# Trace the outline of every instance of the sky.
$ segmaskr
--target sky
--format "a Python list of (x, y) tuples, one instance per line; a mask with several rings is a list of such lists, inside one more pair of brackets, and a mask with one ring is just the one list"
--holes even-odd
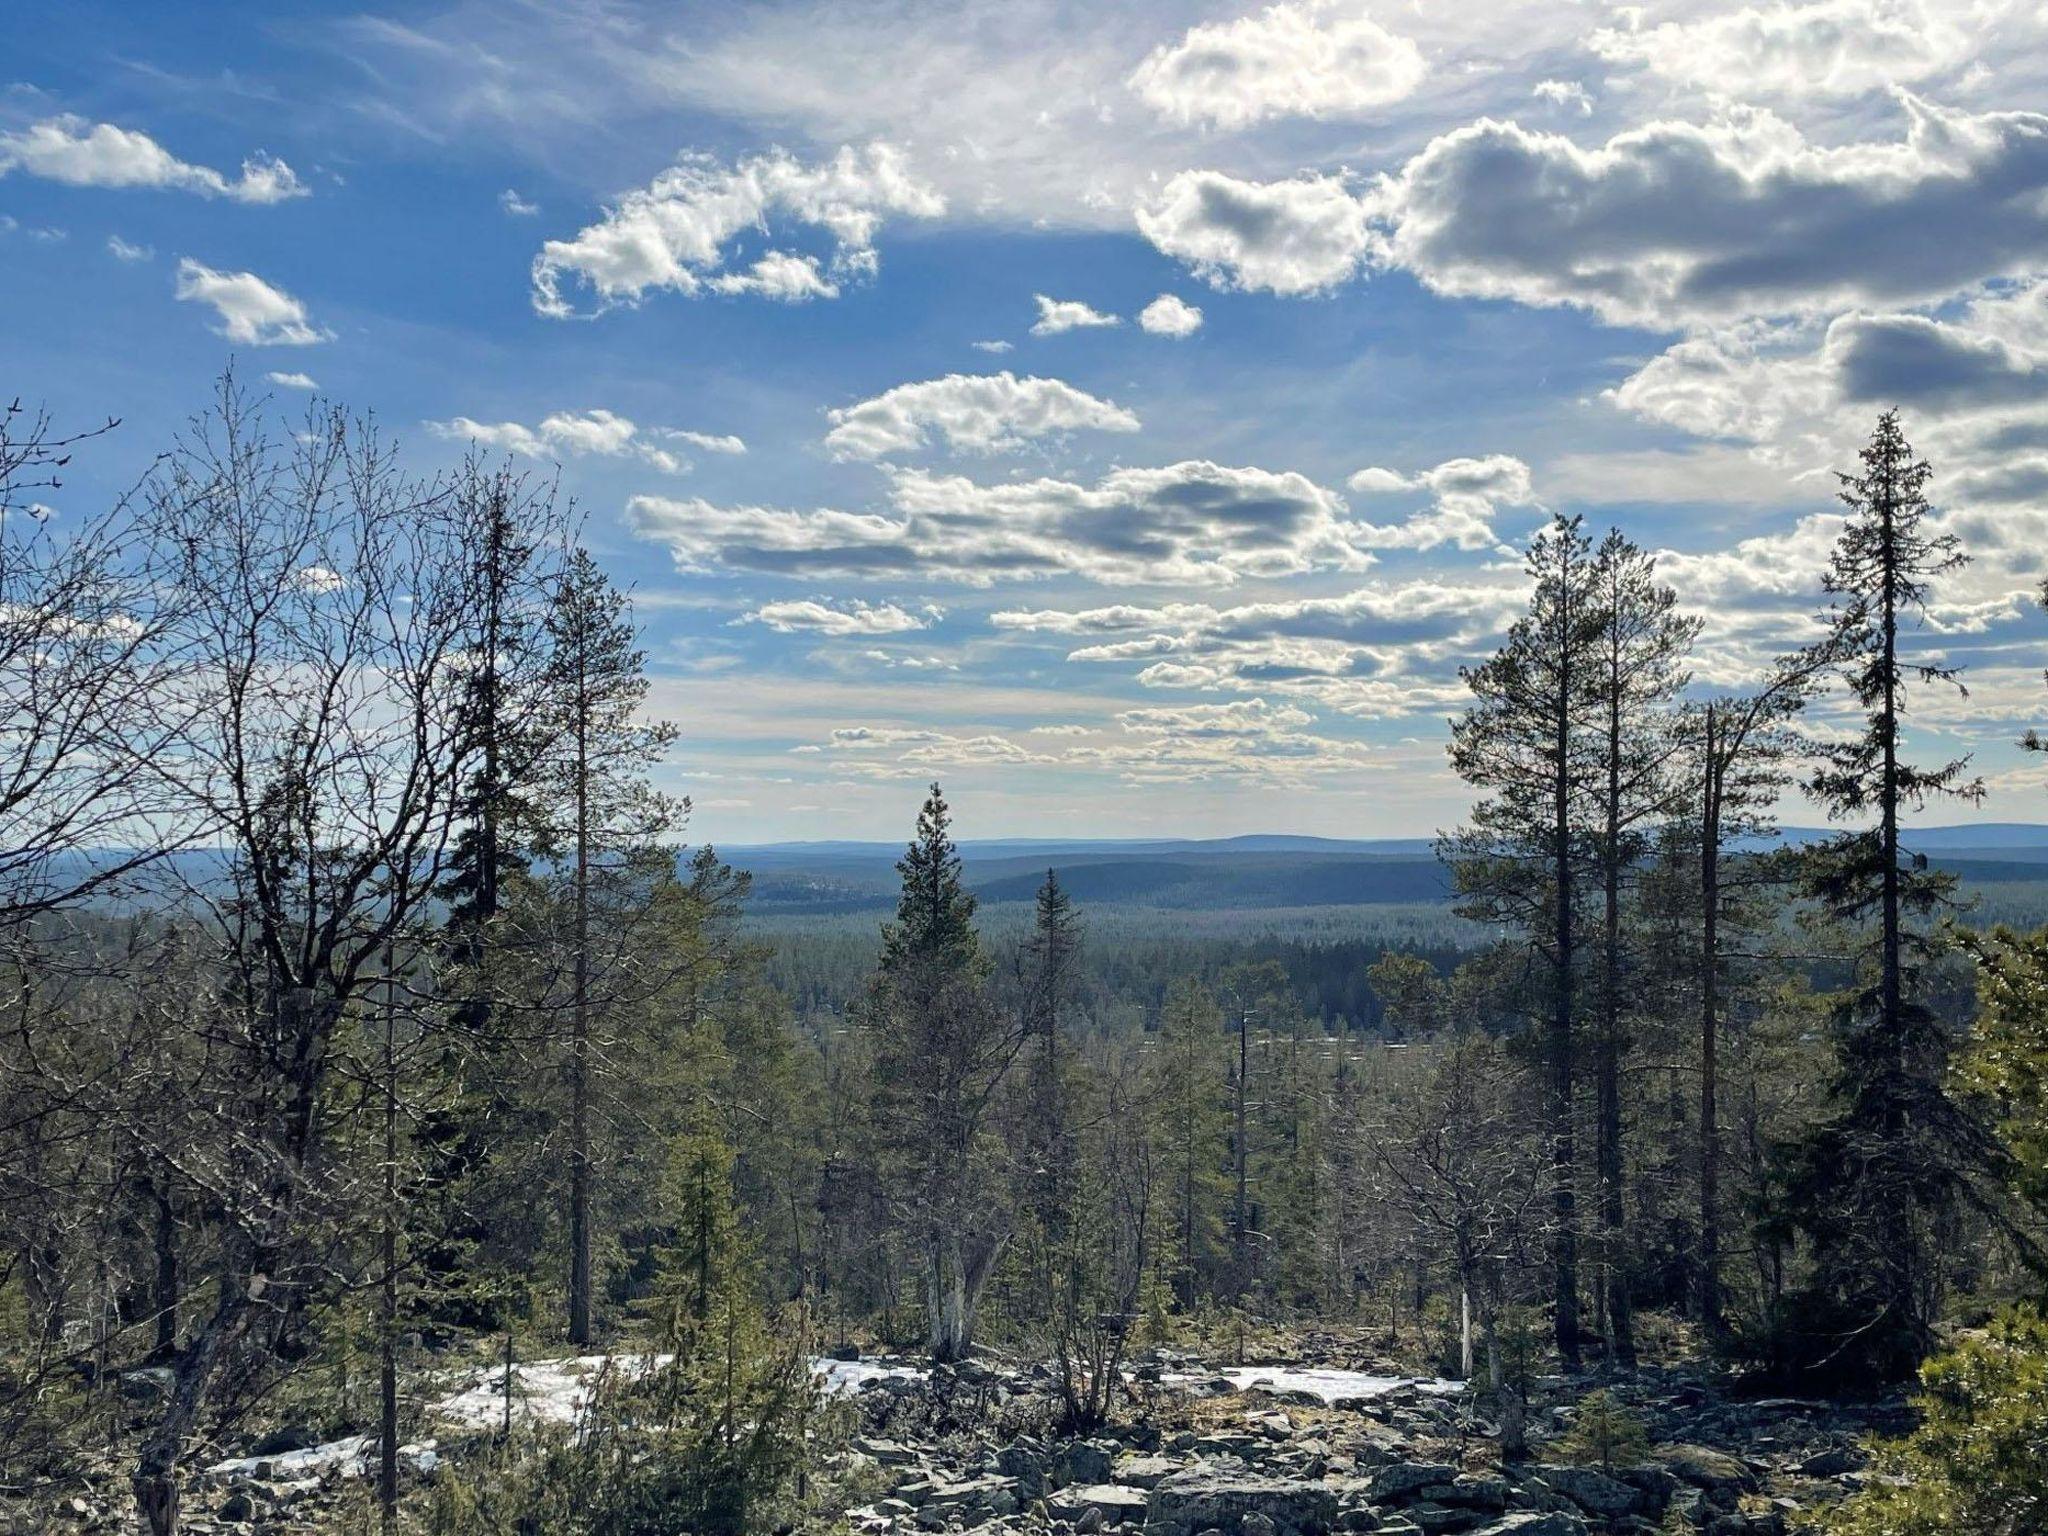
[(2028, 0), (1848, 0), (1738, 5), (1294, 0), (1268, 7), (997, 0), (638, 4), (622, 0), (167, 5), (64, 0), (13, 26), (0, 72), (0, 393), (46, 405), (61, 427), (119, 417), (48, 498), (57, 518), (113, 499), (142, 475), (229, 363), (288, 417), (319, 396), (372, 412), (423, 474), (478, 448), (559, 480), (646, 629), (653, 709), (680, 729), (662, 786), (692, 796), (691, 840), (723, 843), (907, 836), (926, 783), (943, 780), (963, 837), (1419, 836), (1457, 823), (1467, 800), (1443, 753), (1465, 666), (1490, 653), (1527, 595), (1518, 552), (1555, 511), (1632, 535), (1705, 625), (1693, 693), (1734, 688), (1811, 635), (1839, 510), (1834, 479), (1887, 406), (1934, 465), (1937, 517), (1973, 558), (1935, 587), (1924, 652), (1965, 669), (1971, 696), (1925, 695), (1911, 741), (1930, 758), (1972, 753), (1987, 797), (1929, 820), (2048, 820), (2048, 774), (2014, 742), (2048, 714), (2048, 622), (2038, 604), (2048, 539), (2048, 114), (2048, 12)]

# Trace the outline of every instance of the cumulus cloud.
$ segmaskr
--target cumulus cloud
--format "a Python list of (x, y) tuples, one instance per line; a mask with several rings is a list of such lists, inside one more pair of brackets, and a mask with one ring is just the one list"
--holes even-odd
[(1201, 328), (1204, 317), (1201, 309), (1172, 294), (1161, 294), (1144, 307), (1139, 316), (1139, 325), (1147, 333), (1175, 338), (1186, 338)]
[[(710, 292), (745, 293), (785, 300), (834, 296), (843, 280), (872, 275), (879, 263), (873, 240), (884, 218), (894, 215), (931, 219), (945, 210), (942, 197), (909, 170), (898, 150), (880, 142), (861, 149), (845, 146), (829, 161), (809, 165), (780, 150), (744, 158), (730, 167), (703, 155), (687, 155), (644, 188), (628, 192), (573, 238), (546, 241), (532, 266), (532, 299), (537, 312), (559, 318), (636, 303), (650, 290), (671, 290), (688, 297)], [(740, 236), (781, 226), (810, 230), (824, 237), (831, 247), (828, 259), (781, 249), (769, 250), (738, 270), (727, 269)], [(573, 295), (586, 294), (591, 308), (578, 311)]]
[(948, 375), (939, 379), (896, 386), (879, 396), (827, 413), (832, 426), (824, 441), (837, 458), (871, 458), (924, 448), (936, 433), (955, 452), (991, 453), (1013, 449), (1032, 439), (1079, 430), (1135, 432), (1141, 423), (1132, 412), (1057, 380), (1032, 376), (1019, 378), (1005, 371), (992, 375)]
[(1298, 0), (1273, 5), (1256, 15), (1193, 27), (1176, 43), (1155, 49), (1128, 78), (1129, 87), (1161, 116), (1174, 123), (1243, 128), (1274, 117), (1344, 118), (1364, 115), (1411, 94), (1427, 72), (1422, 54), (1412, 41), (1387, 31), (1350, 0)]
[(186, 257), (178, 265), (174, 294), (179, 301), (203, 303), (214, 310), (219, 320), (218, 333), (236, 343), (246, 345), (309, 345), (330, 339), (332, 334), (313, 325), (303, 302), (250, 272), (221, 272)]
[(1307, 176), (1267, 183), (1248, 182), (1216, 171), (1185, 171), (1171, 178), (1157, 198), (1135, 212), (1140, 231), (1159, 251), (1183, 261), (1214, 286), (1299, 295), (1323, 292), (1354, 276), (1374, 242), (1366, 205), (1337, 176)]
[(1624, 12), (1628, 26), (1596, 29), (1587, 40), (1594, 53), (1615, 64), (1640, 66), (1664, 78), (1704, 91), (1740, 97), (1764, 93), (1792, 95), (1849, 95), (1922, 79), (1960, 62), (1969, 53), (1971, 32), (1951, 7), (1912, 0), (1821, 0), (1817, 3), (1751, 6), (1694, 19), (1642, 26), (1640, 11)]
[(1059, 334), (1076, 329), (1112, 327), (1122, 324), (1120, 316), (1100, 312), (1083, 302), (1052, 299), (1045, 294), (1034, 295), (1040, 316), (1030, 329), (1033, 335), (1046, 336)]
[(1125, 604), (1082, 610), (1003, 610), (990, 615), (992, 626), (1005, 632), (1059, 636), (1086, 642), (1067, 652), (1070, 662), (1134, 667), (1136, 680), (1146, 686), (1263, 693), (1303, 699), (1353, 716), (1392, 717), (1454, 704), (1463, 694), (1454, 666), (1485, 649), (1525, 600), (1524, 589), (1514, 578), (1451, 584), (1425, 580), (1393, 586), (1363, 587), (1338, 596), (1262, 602), (1226, 607), (1190, 602), (1151, 606)]
[(1593, 110), (1593, 99), (1585, 86), (1579, 82), (1556, 79), (1546, 79), (1539, 82), (1532, 88), (1532, 96), (1564, 110), (1575, 110), (1582, 116), (1589, 116)]
[(232, 180), (212, 168), (180, 160), (145, 133), (66, 114), (0, 133), (0, 176), (14, 170), (71, 186), (118, 189), (137, 188), (176, 190), (252, 204), (274, 204), (308, 192), (287, 163), (259, 151), (243, 161), (240, 175)]
[(1362, 547), (1428, 550), (1448, 543), (1467, 551), (1498, 549), (1501, 542), (1491, 526), (1495, 511), (1502, 506), (1530, 506), (1536, 504), (1527, 463), (1508, 455), (1493, 455), (1482, 458), (1455, 458), (1412, 476), (1376, 466), (1356, 472), (1347, 483), (1354, 490), (1373, 495), (1421, 491), (1432, 497), (1432, 505), (1398, 524), (1357, 524), (1353, 536)]
[(742, 616), (741, 622), (760, 623), (780, 633), (809, 632), (835, 638), (855, 636), (870, 637), (918, 631), (927, 627), (927, 619), (888, 602), (872, 605), (858, 601), (840, 606), (813, 600), (771, 602)]
[(1385, 241), (1374, 259), (1407, 268), (1445, 295), (1584, 307), (1611, 322), (1674, 329), (1764, 315), (1824, 314), (1860, 305), (1929, 302), (2038, 265), (2048, 233), (2048, 116), (2027, 112), (1968, 113), (1901, 96), (1909, 125), (1901, 141), (1819, 146), (1771, 112), (1733, 107), (1708, 125), (1655, 121), (1583, 150), (1567, 138), (1487, 119), (1437, 138), (1369, 196)]
[(1340, 499), (1298, 474), (1189, 461), (1164, 467), (1114, 470), (1092, 486), (1051, 478), (986, 486), (964, 477), (900, 470), (892, 473), (889, 511), (798, 510), (640, 496), (628, 503), (629, 521), (638, 535), (667, 545), (680, 568), (749, 570), (810, 578), (906, 574), (979, 586), (1063, 574), (1104, 584), (1173, 583), (1226, 586), (1247, 578), (1275, 578), (1317, 569), (1362, 570), (1373, 558), (1350, 540)]
[(628, 457), (667, 473), (684, 473), (691, 467), (688, 459), (660, 445), (664, 442), (682, 443), (718, 453), (743, 453), (746, 445), (738, 438), (659, 427), (644, 428), (629, 419), (604, 408), (578, 412), (561, 411), (550, 414), (533, 427), (515, 422), (483, 423), (464, 416), (423, 423), (434, 435), (528, 457), (557, 459), (569, 456)]

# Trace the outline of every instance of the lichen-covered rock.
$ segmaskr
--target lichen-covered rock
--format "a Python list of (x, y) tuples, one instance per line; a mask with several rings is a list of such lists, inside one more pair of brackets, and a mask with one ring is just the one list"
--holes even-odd
[(1205, 1467), (1188, 1470), (1163, 1480), (1151, 1490), (1146, 1523), (1155, 1536), (1196, 1536), (1208, 1530), (1238, 1531), (1247, 1516), (1260, 1515), (1271, 1521), (1277, 1536), (1320, 1536), (1333, 1528), (1337, 1513), (1337, 1493), (1327, 1486)]

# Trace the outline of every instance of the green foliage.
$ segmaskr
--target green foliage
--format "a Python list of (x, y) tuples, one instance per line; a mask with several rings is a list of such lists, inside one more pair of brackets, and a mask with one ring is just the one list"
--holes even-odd
[(1174, 986), (1163, 1008), (1151, 1065), (1152, 1143), (1164, 1193), (1163, 1232), (1157, 1255), (1179, 1309), (1186, 1310), (1199, 1303), (1224, 1260), (1225, 1215), (1229, 1194), (1229, 1111), (1226, 1101), (1227, 1053), (1221, 1014), (1213, 998), (1190, 980)]
[(1556, 1452), (1566, 1460), (1581, 1465), (1596, 1466), (1607, 1472), (1639, 1463), (1648, 1452), (1648, 1436), (1641, 1419), (1612, 1393), (1600, 1389), (1579, 1400), (1568, 1433), (1555, 1445)]
[(1816, 1522), (1832, 1536), (2029, 1536), (2048, 1527), (2048, 1477), (2044, 1477), (2044, 1457), (2048, 1457), (2048, 1322), (2034, 1309), (2020, 1308), (1997, 1319), (1988, 1329), (1929, 1361), (1920, 1371), (1921, 1393), (1916, 1400), (1923, 1422), (1910, 1436), (1881, 1449), (1879, 1478)]
[(1978, 963), (1979, 1013), (1967, 1051), (1957, 1067), (1961, 1082), (1992, 1105), (1996, 1133), (2013, 1160), (2012, 1173), (2017, 1190), (2037, 1208), (2048, 1209), (2048, 928), (2026, 936), (2002, 928), (1965, 941)]

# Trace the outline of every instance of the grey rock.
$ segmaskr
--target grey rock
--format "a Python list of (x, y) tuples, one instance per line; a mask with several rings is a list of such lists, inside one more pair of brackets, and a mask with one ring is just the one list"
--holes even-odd
[(1578, 1515), (1566, 1512), (1548, 1512), (1518, 1511), (1475, 1531), (1471, 1536), (1586, 1536), (1587, 1528), (1585, 1521)]
[(1458, 1469), (1442, 1463), (1393, 1462), (1370, 1471), (1362, 1482), (1365, 1498), (1375, 1503), (1389, 1503), (1402, 1501), (1433, 1485), (1453, 1483)]
[(1070, 1441), (1057, 1448), (1052, 1457), (1052, 1479), (1056, 1486), (1104, 1484), (1110, 1481), (1113, 1459), (1119, 1447), (1113, 1440)]
[(1540, 1465), (1534, 1471), (1543, 1484), (1586, 1512), (1609, 1520), (1635, 1512), (1642, 1502), (1642, 1496), (1634, 1488), (1595, 1469), (1571, 1466)]
[(1167, 1478), (1153, 1488), (1148, 1505), (1147, 1526), (1154, 1536), (1192, 1536), (1212, 1526), (1238, 1531), (1248, 1515), (1259, 1515), (1272, 1523), (1272, 1536), (1321, 1536), (1333, 1527), (1337, 1513), (1337, 1492), (1327, 1486), (1201, 1467)]
[(1118, 1483), (1141, 1489), (1150, 1489), (1166, 1478), (1183, 1469), (1183, 1464), (1167, 1457), (1154, 1455), (1125, 1457), (1114, 1464), (1112, 1471), (1113, 1480)]

